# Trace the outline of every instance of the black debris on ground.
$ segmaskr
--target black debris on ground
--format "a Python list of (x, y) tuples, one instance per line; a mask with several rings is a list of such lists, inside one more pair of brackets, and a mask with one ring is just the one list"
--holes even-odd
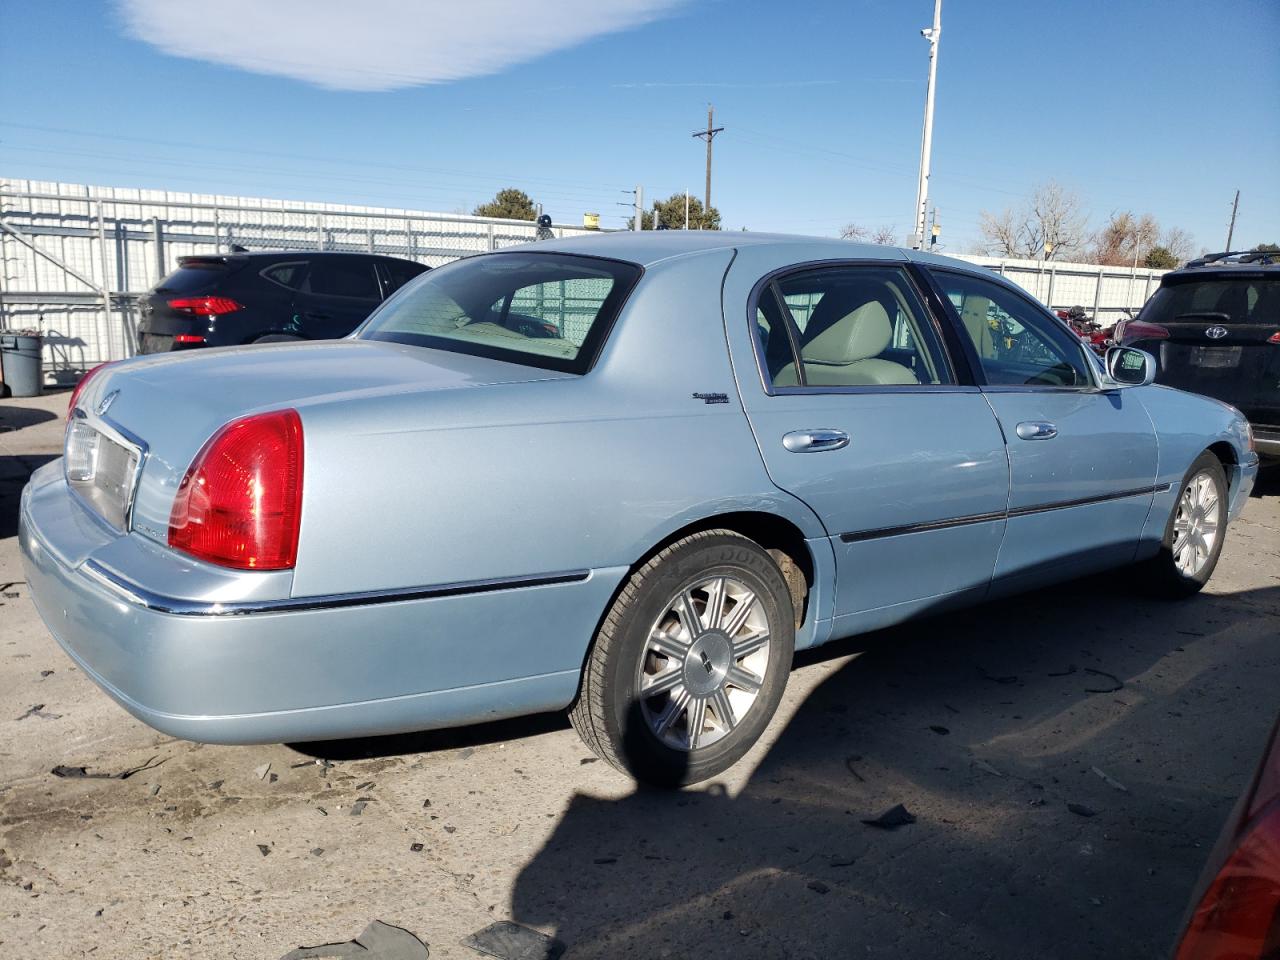
[(256, 844), (257, 847), (263, 857), (269, 856), (271, 849), (268, 845), (264, 844)]
[(567, 948), (563, 942), (511, 921), (499, 921), (463, 939), (460, 943), (479, 953), (504, 960), (557, 960)]
[(1050, 677), (1062, 677), (1071, 675), (1077, 672), (1077, 666), (1071, 663), (1066, 670), (1058, 672), (1051, 672), (1046, 675)]
[(310, 854), (313, 856), (319, 857), (323, 855), (325, 849), (321, 847), (317, 847), (310, 850)]
[(166, 762), (168, 758), (158, 759), (158, 756), (153, 756), (145, 764), (116, 773), (89, 773), (87, 767), (83, 766), (78, 767), (59, 765), (51, 769), (51, 774), (60, 778), (74, 779), (78, 778), (97, 779), (112, 779), (125, 780), (141, 772), (155, 768)]
[(930, 725), (929, 729), (936, 734), (944, 736), (949, 735), (951, 731), (946, 726), (936, 725)]
[(808, 889), (813, 891), (821, 895), (824, 895), (830, 891), (830, 886), (827, 884), (819, 880), (812, 880), (807, 885)]
[(597, 762), (598, 758), (594, 757), (586, 757), (580, 759), (580, 765), (586, 765), (591, 764)]
[(1071, 812), (1082, 817), (1088, 818), (1096, 815), (1097, 811), (1085, 805), (1072, 802), (1067, 803), (1067, 809)]
[(602, 857), (593, 859), (593, 864), (602, 865), (613, 864), (617, 862), (617, 857)]
[(62, 715), (44, 711), (45, 703), (39, 703), (31, 706), (21, 715), (16, 718), (16, 721), (21, 721), (31, 717), (53, 720), (59, 719)]
[(254, 775), (260, 780), (265, 780), (271, 768), (270, 761), (254, 769)]
[(221, 788), (225, 781), (220, 779), (210, 782), (208, 785), (208, 789), (213, 790), (217, 790)]
[(280, 960), (311, 960), (321, 958), (364, 958), (368, 960), (429, 960), (428, 946), (407, 930), (374, 919), (353, 941), (310, 947), (300, 947), (284, 955)]
[(1096, 676), (1102, 677), (1110, 680), (1115, 685), (1107, 688), (1085, 688), (1083, 692), (1096, 694), (1105, 693), (1112, 693), (1118, 691), (1124, 687), (1124, 683), (1117, 677), (1109, 672), (1097, 670), (1092, 668), (1084, 668), (1084, 672)]
[(415, 842), (410, 844), (410, 851), (415, 853), (422, 852), (424, 848), (423, 844), (419, 842)]
[(55, 671), (51, 669), (45, 669), (40, 671), (40, 675), (42, 679), (46, 678), (54, 674)]
[(363, 812), (369, 801), (362, 799), (355, 802), (350, 809), (350, 816), (360, 816)]
[(897, 804), (874, 819), (863, 819), (862, 823), (881, 829), (890, 830), (916, 822), (916, 817), (907, 810), (903, 804)]
[(366, 782), (359, 784), (355, 787), (356, 791), (362, 791), (373, 788), (375, 785), (375, 781), (366, 781)]
[(985, 679), (1001, 685), (1010, 685), (1018, 682), (1019, 678), (1015, 675), (1001, 675), (999, 676), (990, 674), (985, 668), (978, 666), (977, 669), (980, 675)]
[(1128, 788), (1099, 768), (1095, 766), (1091, 768), (1093, 773), (1099, 777), (1112, 788), (1122, 792), (1128, 792)]
[(860, 782), (866, 782), (860, 774), (855, 767), (854, 764), (859, 762), (863, 759), (861, 755), (854, 754), (847, 757), (845, 761), (846, 768), (852, 776)]

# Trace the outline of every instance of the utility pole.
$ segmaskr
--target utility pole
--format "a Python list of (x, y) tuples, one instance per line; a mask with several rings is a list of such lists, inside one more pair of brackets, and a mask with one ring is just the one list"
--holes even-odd
[(643, 214), (644, 210), (643, 191), (643, 187), (638, 185), (635, 192), (634, 219), (634, 230), (639, 231), (643, 229)]
[(706, 144), (706, 176), (704, 206), (704, 218), (710, 214), (711, 202), (712, 141), (719, 132), (723, 132), (724, 127), (713, 127), (713, 106), (709, 104), (707, 127), (706, 131), (697, 131), (692, 134), (693, 137), (705, 140)]
[(1232, 211), (1226, 243), (1226, 251), (1230, 252), (1232, 248), (1232, 242), (1238, 207), (1239, 197), (1239, 190), (1237, 189), (1233, 203)]
[(690, 195), (688, 190), (686, 189), (685, 207), (684, 228), (687, 232), (689, 228)]
[(929, 68), (916, 205), (914, 223), (913, 248), (919, 249), (923, 248), (928, 200), (928, 183), (930, 175), (931, 146), (934, 109), (938, 44), (940, 35), (941, 0), (935, 0), (933, 26), (921, 31), (921, 35), (930, 42)]

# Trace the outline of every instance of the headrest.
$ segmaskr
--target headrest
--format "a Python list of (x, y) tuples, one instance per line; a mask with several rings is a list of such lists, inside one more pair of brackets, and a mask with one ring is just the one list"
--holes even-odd
[(892, 336), (892, 326), (886, 310), (880, 302), (873, 300), (858, 307), (830, 325), (804, 344), (801, 352), (804, 362), (835, 364), (847, 364), (877, 356), (888, 347)]

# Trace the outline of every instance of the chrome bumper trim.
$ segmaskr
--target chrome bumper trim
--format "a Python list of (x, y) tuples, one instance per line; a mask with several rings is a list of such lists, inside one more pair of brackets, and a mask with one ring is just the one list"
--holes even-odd
[(90, 558), (79, 568), (87, 577), (128, 603), (160, 613), (182, 616), (236, 616), (325, 609), (401, 602), (476, 594), (587, 581), (590, 570), (582, 570), (494, 579), (466, 581), (430, 586), (267, 600), (216, 602), (181, 599), (155, 594), (107, 569)]

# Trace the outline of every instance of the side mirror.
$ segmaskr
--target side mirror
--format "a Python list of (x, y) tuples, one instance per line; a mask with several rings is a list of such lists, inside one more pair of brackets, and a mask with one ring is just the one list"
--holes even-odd
[(1154, 382), (1158, 363), (1153, 356), (1145, 351), (1129, 347), (1113, 346), (1107, 350), (1105, 357), (1107, 374), (1116, 384), (1127, 386), (1144, 386)]

